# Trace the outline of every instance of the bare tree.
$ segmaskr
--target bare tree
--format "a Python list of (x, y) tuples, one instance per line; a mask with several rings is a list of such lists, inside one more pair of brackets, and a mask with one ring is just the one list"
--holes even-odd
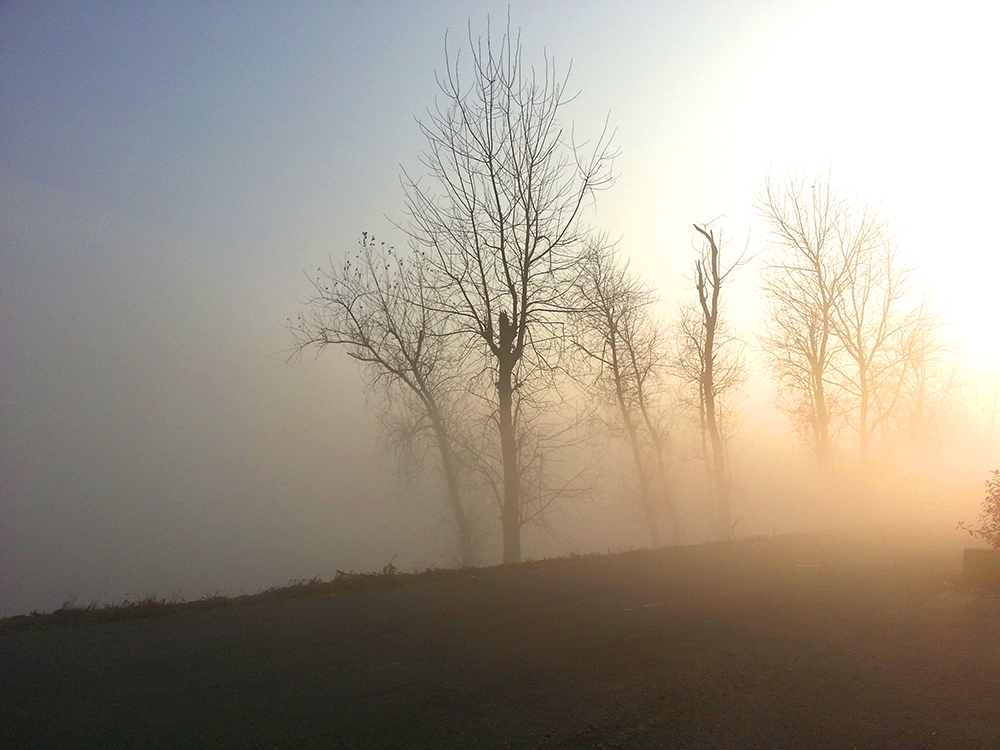
[(835, 191), (827, 174), (791, 175), (782, 182), (769, 173), (754, 199), (754, 209), (768, 230), (760, 288), (767, 302), (766, 334), (760, 338), (778, 385), (780, 406), (813, 449), (822, 466), (830, 462), (838, 417), (857, 433), (861, 465), (868, 463), (874, 435), (899, 419), (901, 406), (909, 399), (908, 408), (918, 423), (927, 424), (928, 367), (940, 351), (940, 316), (918, 291), (912, 270), (905, 265), (898, 238), (891, 225), (872, 204)]
[(452, 346), (445, 335), (446, 321), (426, 301), (422, 259), (418, 256), (408, 263), (388, 246), (365, 233), (354, 257), (320, 272), (313, 282), (315, 293), (305, 304), (306, 309), (290, 327), (296, 338), (296, 355), (310, 347), (338, 346), (364, 366), (372, 388), (378, 388), (386, 399), (383, 416), (389, 414), (393, 403), (402, 408), (403, 416), (395, 421), (406, 432), (402, 445), (412, 451), (421, 437), (427, 436), (436, 452), (445, 488), (446, 500), (457, 536), (458, 557), (463, 567), (476, 564), (476, 540), (473, 510), (463, 489), (462, 464), (456, 435), (463, 392), (460, 385), (464, 353)]
[(704, 241), (694, 267), (695, 288), (698, 298), (696, 306), (682, 308), (680, 324), (680, 348), (674, 368), (682, 377), (695, 385), (703, 451), (710, 485), (715, 501), (716, 533), (721, 540), (732, 535), (732, 506), (731, 481), (728, 459), (728, 439), (725, 428), (726, 399), (745, 382), (745, 366), (738, 340), (727, 329), (723, 315), (723, 289), (733, 272), (747, 262), (745, 253), (727, 267), (722, 260), (722, 241), (709, 226), (695, 224), (694, 228)]
[(443, 99), (420, 126), (429, 143), (422, 160), (431, 180), (424, 184), (404, 173), (409, 220), (405, 228), (426, 260), (426, 276), (432, 310), (449, 318), (450, 334), (481, 355), (488, 378), (503, 469), (501, 514), (504, 563), (520, 560), (520, 530), (526, 520), (518, 435), (519, 402), (526, 405), (555, 370), (552, 360), (563, 336), (566, 313), (577, 306), (572, 296), (585, 234), (580, 213), (597, 190), (611, 184), (611, 154), (607, 131), (587, 147), (579, 145), (559, 121), (566, 103), (566, 77), (557, 77), (554, 65), (547, 59), (541, 71), (523, 64), (519, 37), (511, 35), (509, 27), (500, 39), (474, 40), (470, 29), (467, 67), (459, 54), (446, 55), (446, 71), (438, 80)]
[(606, 242), (596, 241), (583, 265), (584, 275), (581, 285), (581, 313), (578, 317), (577, 345), (596, 366), (594, 377), (586, 384), (586, 392), (595, 396), (598, 402), (611, 405), (614, 416), (609, 425), (619, 429), (630, 451), (636, 480), (639, 509), (654, 548), (661, 545), (660, 518), (665, 509), (670, 520), (672, 537), (676, 540), (680, 532), (677, 508), (670, 495), (666, 466), (667, 431), (664, 416), (664, 375), (667, 356), (665, 334), (652, 317), (651, 310), (656, 298), (651, 288), (642, 282), (619, 260)]
[(766, 321), (760, 341), (778, 385), (778, 405), (813, 451), (821, 465), (828, 465), (833, 453), (836, 389), (831, 389), (832, 368), (842, 348), (834, 332), (834, 311), (846, 281), (846, 272), (838, 243), (844, 235), (843, 225), (850, 222), (849, 204), (831, 188), (829, 176), (790, 175), (786, 182), (780, 182), (769, 172), (754, 199), (755, 212), (766, 228), (764, 260), (759, 285), (760, 292), (766, 303)]
[(887, 222), (879, 218), (873, 208), (864, 205), (854, 220), (843, 224), (838, 241), (844, 273), (843, 288), (834, 307), (833, 326), (845, 355), (846, 363), (837, 367), (843, 389), (850, 395), (852, 409), (847, 413), (850, 424), (858, 433), (859, 460), (863, 468), (868, 466), (873, 435), (892, 417), (903, 394), (903, 386), (912, 364), (915, 343), (929, 322), (921, 313), (922, 308), (916, 294), (912, 270), (904, 265), (898, 239)]
[[(590, 495), (594, 489), (594, 457), (591, 442), (584, 426), (584, 415), (573, 398), (572, 390), (560, 387), (547, 395), (542, 401), (536, 396), (522, 399), (520, 391), (514, 394), (514, 405), (521, 500), (522, 527), (530, 524), (556, 535), (550, 519), (550, 511)], [(465, 445), (465, 453), (473, 463), (475, 470), (471, 478), (478, 495), (492, 499), (502, 512), (504, 497), (504, 463), (500, 444), (496, 438), (498, 431), (498, 412), (481, 393), (488, 392), (474, 383), (476, 398), (487, 407), (486, 412), (475, 414), (470, 423), (475, 423), (476, 429), (467, 431), (473, 442)]]
[(960, 394), (964, 389), (961, 352), (944, 340), (942, 333), (944, 325), (941, 313), (926, 297), (909, 316), (901, 344), (906, 362), (906, 375), (903, 381), (897, 429), (908, 437), (911, 446), (922, 452), (939, 444), (945, 424), (958, 419), (957, 411)]

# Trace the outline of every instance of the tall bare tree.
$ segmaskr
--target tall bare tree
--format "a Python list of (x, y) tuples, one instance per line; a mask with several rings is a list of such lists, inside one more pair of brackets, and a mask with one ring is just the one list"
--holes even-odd
[(728, 453), (728, 438), (725, 427), (725, 411), (732, 406), (725, 402), (745, 381), (745, 367), (738, 341), (727, 328), (723, 314), (723, 291), (733, 272), (747, 262), (746, 252), (727, 266), (722, 259), (722, 241), (709, 226), (695, 224), (694, 228), (704, 241), (694, 266), (694, 281), (698, 299), (696, 305), (682, 308), (680, 346), (675, 368), (682, 377), (695, 385), (703, 451), (710, 484), (715, 502), (716, 533), (720, 540), (732, 536), (732, 497)]
[(597, 190), (610, 185), (612, 157), (607, 130), (585, 148), (562, 125), (567, 78), (558, 76), (550, 59), (539, 69), (524, 65), (519, 36), (512, 35), (509, 25), (500, 38), (473, 39), (470, 28), (467, 64), (459, 54), (446, 54), (446, 67), (438, 82), (442, 97), (421, 126), (428, 145), (422, 161), (430, 179), (423, 182), (403, 173), (409, 219), (405, 229), (426, 259), (426, 277), (434, 313), (447, 315), (451, 334), (484, 356), (502, 461), (503, 489), (501, 512), (504, 563), (520, 560), (520, 530), (526, 519), (518, 435), (519, 402), (526, 404), (554, 372), (553, 353), (562, 340), (566, 313), (577, 306), (572, 297), (585, 235), (580, 215)]
[(838, 242), (846, 235), (843, 226), (851, 220), (848, 203), (831, 188), (829, 175), (791, 175), (783, 182), (769, 172), (753, 201), (755, 212), (766, 228), (763, 262), (759, 288), (766, 305), (766, 321), (760, 341), (778, 385), (778, 405), (813, 451), (821, 465), (828, 465), (832, 457), (835, 433), (836, 389), (832, 387), (833, 368), (842, 347), (834, 332), (834, 311), (848, 277)]
[(767, 304), (766, 334), (760, 338), (778, 384), (779, 403), (824, 466), (830, 461), (839, 419), (857, 434), (860, 463), (868, 464), (874, 435), (900, 420), (900, 409), (909, 398), (907, 407), (919, 424), (928, 418), (928, 367), (940, 351), (940, 316), (918, 290), (912, 270), (905, 264), (897, 233), (873, 204), (833, 189), (829, 173), (791, 174), (783, 181), (769, 173), (754, 198), (754, 209), (768, 231), (760, 287)]
[(903, 390), (923, 328), (931, 323), (921, 312), (920, 300), (916, 293), (912, 270), (904, 265), (898, 238), (889, 225), (869, 206), (863, 206), (854, 220), (843, 224), (838, 242), (844, 271), (844, 284), (834, 307), (833, 326), (847, 361), (838, 367), (842, 387), (851, 397), (851, 408), (847, 413), (851, 426), (858, 432), (859, 461), (863, 468), (869, 465), (872, 440), (877, 431), (893, 416), (903, 394)]
[(583, 266), (584, 272), (580, 290), (581, 312), (578, 318), (577, 345), (596, 366), (594, 376), (585, 389), (602, 403), (611, 405), (614, 416), (609, 425), (619, 428), (630, 451), (636, 480), (639, 509), (654, 547), (661, 546), (661, 516), (666, 510), (675, 542), (680, 532), (679, 515), (670, 495), (666, 465), (667, 429), (663, 399), (665, 395), (664, 376), (668, 356), (665, 333), (652, 316), (652, 307), (656, 300), (653, 290), (630, 271), (605, 242), (599, 241), (593, 244)]
[(910, 313), (901, 343), (906, 362), (906, 374), (902, 386), (900, 406), (896, 430), (907, 436), (912, 447), (920, 451), (925, 451), (939, 444), (947, 423), (957, 421), (960, 397), (965, 385), (960, 351), (943, 338), (943, 315), (930, 300), (925, 298)]
[(339, 264), (333, 263), (312, 280), (315, 294), (305, 303), (305, 311), (289, 326), (296, 338), (295, 354), (312, 347), (338, 346), (365, 368), (371, 387), (380, 389), (388, 404), (396, 403), (404, 411), (403, 420), (407, 426), (407, 449), (425, 435), (435, 448), (445, 488), (446, 502), (455, 529), (459, 560), (464, 567), (477, 563), (474, 512), (463, 486), (457, 424), (461, 417), (463, 359), (467, 354), (451, 345), (446, 335), (446, 320), (425, 300), (426, 287), (420, 255), (408, 263), (391, 248), (365, 233), (354, 256)]

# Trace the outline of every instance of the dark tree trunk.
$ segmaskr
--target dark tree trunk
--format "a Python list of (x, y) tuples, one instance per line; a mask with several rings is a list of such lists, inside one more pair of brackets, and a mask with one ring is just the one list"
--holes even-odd
[(475, 550), (471, 520), (462, 502), (461, 487), (448, 433), (440, 414), (436, 410), (430, 415), (442, 462), (442, 472), (444, 476), (448, 503), (454, 518), (458, 535), (458, 547), (460, 562), (463, 568), (475, 566)]
[(497, 386), (498, 402), (498, 415), (503, 471), (503, 495), (501, 509), (501, 519), (503, 535), (503, 564), (520, 563), (521, 555), (520, 535), (521, 521), (521, 502), (519, 460), (514, 419), (513, 397), (514, 391), (513, 374), (517, 359), (516, 351), (514, 347), (515, 331), (506, 313), (501, 312), (500, 317), (499, 351), (497, 356), (498, 372)]
[(701, 388), (704, 408), (704, 417), (712, 448), (712, 476), (717, 504), (717, 534), (720, 540), (731, 537), (731, 496), (726, 467), (725, 445), (719, 424), (715, 396), (714, 366), (716, 351), (715, 339), (719, 320), (719, 300), (723, 279), (720, 263), (719, 250), (712, 233), (696, 226), (697, 230), (708, 240), (710, 253), (708, 264), (701, 260), (697, 267), (698, 279), (697, 287), (705, 328), (705, 342), (703, 355)]

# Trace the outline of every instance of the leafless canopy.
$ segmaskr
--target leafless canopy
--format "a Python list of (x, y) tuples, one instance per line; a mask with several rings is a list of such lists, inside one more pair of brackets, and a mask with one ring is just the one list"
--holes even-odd
[(389, 246), (365, 234), (356, 253), (342, 263), (332, 262), (327, 270), (318, 269), (318, 276), (313, 280), (314, 294), (306, 303), (304, 313), (289, 327), (296, 338), (296, 354), (313, 347), (339, 346), (365, 367), (370, 383), (384, 397), (382, 417), (393, 426), (392, 434), (404, 433), (399, 445), (412, 452), (427, 444), (436, 452), (461, 565), (472, 565), (475, 561), (476, 539), (468, 487), (461, 479), (463, 464), (459, 431), (466, 405), (462, 380), (466, 352), (449, 344), (446, 319), (427, 302), (421, 257), (405, 259)]
[(769, 359), (771, 370), (778, 384), (778, 405), (824, 466), (830, 461), (835, 437), (834, 418), (839, 408), (835, 390), (831, 386), (834, 365), (842, 349), (834, 330), (836, 307), (848, 278), (839, 242), (852, 234), (851, 228), (857, 221), (856, 240), (872, 232), (869, 212), (854, 220), (849, 202), (831, 190), (829, 176), (791, 175), (783, 182), (769, 172), (754, 198), (754, 209), (765, 229), (765, 246), (759, 288), (766, 305), (766, 320), (760, 342)]
[(591, 366), (592, 378), (585, 379), (585, 393), (596, 397), (595, 401), (609, 406), (612, 417), (604, 423), (623, 437), (631, 454), (637, 488), (638, 507), (653, 546), (661, 545), (660, 527), (662, 511), (668, 512), (675, 540), (679, 533), (679, 517), (669, 492), (666, 464), (668, 429), (665, 378), (668, 354), (665, 330), (653, 316), (652, 307), (656, 300), (653, 290), (633, 273), (602, 237), (590, 244), (590, 251), (584, 260), (579, 294), (581, 309), (576, 318), (576, 344)]
[(919, 291), (912, 269), (905, 264), (898, 234), (873, 204), (836, 192), (828, 174), (811, 176), (790, 174), (784, 181), (769, 173), (755, 197), (754, 208), (767, 230), (760, 289), (767, 303), (766, 334), (760, 339), (779, 387), (779, 404), (824, 465), (831, 459), (838, 425), (847, 425), (857, 436), (861, 464), (867, 461), (873, 436), (899, 421), (902, 406), (922, 412), (918, 420), (926, 419), (924, 375), (942, 351), (936, 343), (941, 314)]
[(540, 391), (538, 384), (554, 372), (554, 360), (563, 336), (566, 313), (576, 308), (574, 285), (586, 233), (581, 214), (597, 190), (610, 186), (612, 157), (607, 128), (594, 143), (579, 143), (560, 119), (567, 102), (565, 77), (558, 77), (553, 62), (547, 59), (541, 71), (523, 64), (520, 40), (509, 28), (496, 40), (488, 29), (485, 39), (474, 39), (470, 28), (467, 62), (460, 53), (446, 53), (446, 71), (438, 79), (442, 97), (420, 125), (428, 143), (423, 158), (426, 181), (403, 174), (409, 220), (403, 227), (423, 257), (429, 308), (448, 317), (450, 334), (483, 354), (483, 370), (491, 386), (503, 472), (502, 522), (504, 531), (504, 561), (513, 562), (520, 558), (520, 527), (525, 521), (517, 441), (519, 408), (514, 403)]
[(695, 396), (690, 403), (697, 412), (704, 461), (715, 501), (716, 527), (718, 538), (727, 538), (732, 534), (731, 511), (731, 481), (728, 457), (729, 428), (733, 423), (733, 397), (745, 381), (745, 366), (742, 343), (726, 324), (724, 313), (724, 290), (735, 272), (749, 261), (746, 249), (735, 261), (727, 262), (723, 256), (724, 243), (720, 233), (708, 225), (694, 224), (695, 233), (702, 241), (693, 268), (697, 303), (682, 306), (678, 326), (678, 337), (673, 369), (683, 382), (693, 387)]

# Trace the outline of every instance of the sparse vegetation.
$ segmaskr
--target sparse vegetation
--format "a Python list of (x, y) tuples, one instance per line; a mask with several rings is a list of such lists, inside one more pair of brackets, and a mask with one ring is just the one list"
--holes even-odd
[[(177, 596), (166, 599), (153, 594), (134, 600), (127, 599), (120, 603), (104, 603), (92, 602), (84, 606), (77, 605), (74, 597), (67, 601), (58, 609), (50, 613), (33, 612), (29, 615), (19, 615), (0, 619), (0, 633), (21, 630), (64, 628), (164, 616), (185, 612), (235, 607), (335, 595), (343, 593), (397, 587), (402, 576), (391, 561), (380, 573), (361, 573), (338, 571), (332, 579), (324, 581), (321, 577), (289, 581), (285, 586), (273, 587), (261, 592), (230, 597), (218, 594), (208, 595), (196, 600), (186, 601)], [(431, 569), (421, 574), (407, 574), (412, 576), (438, 572)]]
[(971, 536), (981, 538), (994, 549), (1000, 550), (1000, 470), (993, 470), (990, 477), (986, 482), (986, 495), (984, 499), (978, 526), (970, 526), (961, 521), (957, 527), (966, 530)]
[[(504, 570), (503, 566), (447, 568), (432, 567), (422, 571), (401, 572), (392, 560), (379, 572), (356, 573), (337, 570), (333, 578), (326, 580), (318, 576), (309, 579), (291, 580), (284, 586), (276, 586), (255, 594), (228, 596), (217, 593), (189, 601), (177, 596), (166, 599), (153, 594), (140, 599), (111, 603), (92, 602), (84, 606), (77, 605), (75, 597), (65, 602), (59, 609), (48, 613), (34, 611), (30, 614), (0, 618), (0, 634), (25, 630), (45, 630), (67, 627), (80, 627), (107, 623), (166, 616), (187, 612), (195, 612), (332, 596), (349, 593), (390, 589), (408, 584), (455, 577), (489, 575)], [(524, 561), (515, 567), (522, 568), (546, 564), (558, 564), (560, 560), (567, 560), (603, 557), (595, 552), (583, 555), (574, 554), (566, 558), (552, 558)], [(607, 556), (629, 553), (619, 550)]]

